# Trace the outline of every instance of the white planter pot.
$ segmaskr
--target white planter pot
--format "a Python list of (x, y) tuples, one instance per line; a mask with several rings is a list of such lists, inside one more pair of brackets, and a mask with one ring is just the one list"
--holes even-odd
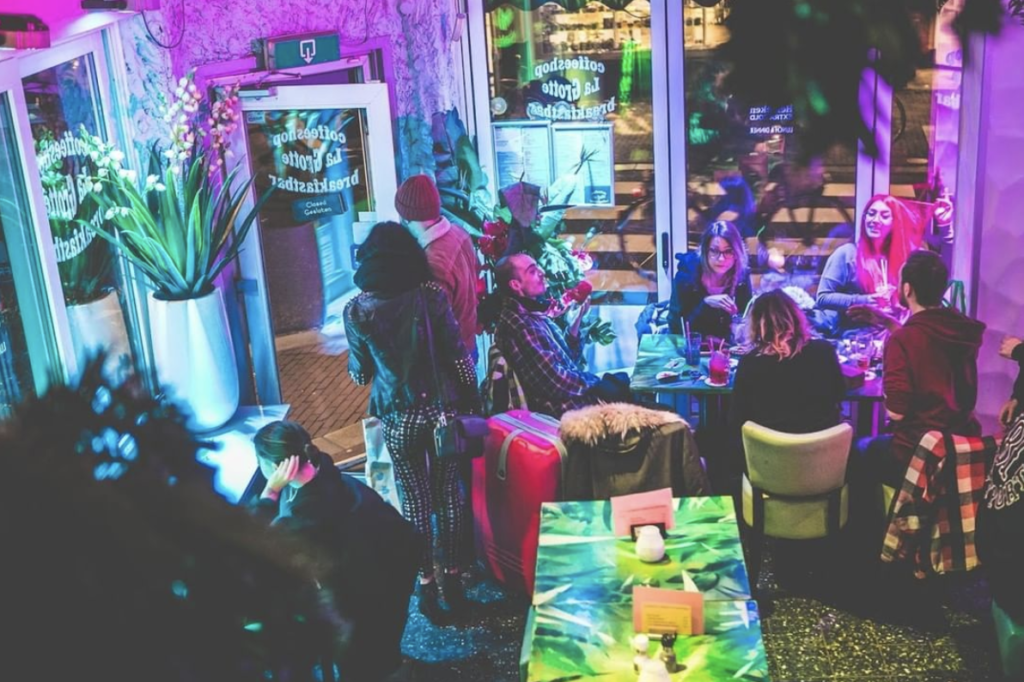
[(66, 307), (74, 352), (80, 368), (84, 367), (84, 363), (90, 358), (102, 351), (106, 353), (104, 372), (108, 379), (116, 383), (124, 380), (132, 369), (131, 356), (127, 332), (122, 310), (116, 292), (111, 292), (99, 299), (85, 304), (70, 305)]
[(234, 415), (239, 403), (239, 380), (226, 312), (220, 289), (204, 297), (180, 301), (162, 301), (149, 294), (149, 310), (154, 358), (158, 379), (173, 399), (179, 401), (190, 413), (188, 426), (195, 431), (208, 431), (220, 427)]

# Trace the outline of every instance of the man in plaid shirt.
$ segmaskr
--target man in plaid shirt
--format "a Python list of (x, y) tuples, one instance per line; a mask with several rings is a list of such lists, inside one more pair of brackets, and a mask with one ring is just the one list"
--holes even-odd
[(495, 334), (495, 341), (510, 364), (525, 393), (529, 409), (559, 418), (566, 411), (604, 401), (629, 400), (628, 389), (617, 379), (601, 378), (579, 368), (582, 346), (578, 336), (580, 323), (589, 308), (589, 301), (585, 303), (565, 336), (546, 314), (548, 306), (536, 300), (545, 294), (547, 287), (544, 273), (531, 256), (521, 253), (509, 256), (498, 263), (495, 269), (496, 287), (504, 298)]

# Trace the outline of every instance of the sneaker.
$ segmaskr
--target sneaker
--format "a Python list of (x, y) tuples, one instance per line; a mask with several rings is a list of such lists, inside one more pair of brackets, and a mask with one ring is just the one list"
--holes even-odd
[(417, 591), (419, 611), (430, 620), (432, 624), (437, 624), (442, 620), (444, 615), (439, 603), (440, 595), (439, 587), (436, 579), (426, 583), (419, 582)]

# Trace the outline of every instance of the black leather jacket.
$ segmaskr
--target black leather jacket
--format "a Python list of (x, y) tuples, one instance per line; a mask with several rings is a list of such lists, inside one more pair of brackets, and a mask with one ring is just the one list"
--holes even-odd
[[(432, 282), (394, 296), (365, 292), (356, 296), (345, 308), (344, 319), (349, 345), (348, 371), (353, 380), (360, 385), (372, 384), (368, 413), (378, 417), (397, 411), (406, 411), (416, 407), (437, 404), (440, 385), (440, 401), (449, 412), (478, 412), (480, 403), (474, 364), (462, 342), (448, 297), (440, 286)], [(432, 363), (428, 348), (425, 315), (429, 315), (436, 358)], [(435, 381), (434, 366), (439, 375)]]

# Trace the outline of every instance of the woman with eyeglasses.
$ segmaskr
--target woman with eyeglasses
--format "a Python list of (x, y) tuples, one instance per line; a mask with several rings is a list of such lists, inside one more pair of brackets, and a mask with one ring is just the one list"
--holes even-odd
[(718, 221), (711, 224), (703, 234), (698, 250), (678, 256), (678, 270), (674, 280), (669, 309), (669, 326), (672, 333), (682, 333), (684, 319), (691, 332), (717, 338), (731, 340), (733, 316), (743, 314), (752, 296), (747, 250), (740, 232), (732, 222)]

